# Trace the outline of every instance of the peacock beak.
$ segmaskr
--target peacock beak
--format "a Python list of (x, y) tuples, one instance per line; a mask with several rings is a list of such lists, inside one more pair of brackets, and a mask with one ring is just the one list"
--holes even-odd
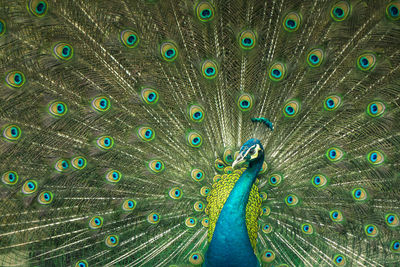
[(232, 168), (235, 168), (235, 166), (241, 163), (246, 161), (246, 158), (241, 154), (239, 154), (235, 160), (232, 165)]

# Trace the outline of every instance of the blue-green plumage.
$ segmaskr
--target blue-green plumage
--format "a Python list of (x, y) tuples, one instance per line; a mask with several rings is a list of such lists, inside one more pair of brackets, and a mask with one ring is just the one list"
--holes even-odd
[[(259, 266), (259, 262), (251, 245), (246, 225), (246, 206), (248, 201), (251, 188), (257, 176), (263, 165), (264, 159), (263, 147), (259, 140), (251, 139), (242, 146), (237, 161), (248, 161), (249, 165), (236, 183), (222, 209), (217, 221), (213, 236), (205, 257), (205, 267), (230, 266)], [(253, 155), (250, 154), (253, 150)]]
[[(73, 266), (78, 267), (111, 266), (166, 267), (207, 266), (400, 266), (400, 178), (400, 42), (400, 0), (180, 0), (15, 0), (0, 0), (0, 266)], [(240, 161), (247, 161), (248, 167), (235, 168)]]

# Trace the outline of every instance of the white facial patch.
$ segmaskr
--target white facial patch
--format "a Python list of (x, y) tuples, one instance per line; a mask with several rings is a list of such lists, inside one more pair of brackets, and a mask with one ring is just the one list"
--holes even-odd
[(256, 143), (255, 152), (252, 156), (251, 154), (251, 159), (254, 159), (258, 157), (259, 151), (261, 151), (261, 147), (257, 144)]
[(258, 157), (258, 154), (261, 149), (262, 148), (258, 145), (260, 144), (256, 144), (252, 146), (246, 151), (246, 152), (243, 156), (244, 159), (251, 150), (252, 149), (254, 148), (255, 152), (255, 153), (252, 154), (250, 159), (254, 159)]

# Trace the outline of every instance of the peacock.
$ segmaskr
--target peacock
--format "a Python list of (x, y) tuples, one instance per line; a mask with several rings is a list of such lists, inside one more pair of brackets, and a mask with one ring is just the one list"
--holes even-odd
[(197, 266), (211, 267), (306, 266), (400, 266), (400, 0), (39, 0), (0, 0), (0, 266), (161, 266), (174, 267)]

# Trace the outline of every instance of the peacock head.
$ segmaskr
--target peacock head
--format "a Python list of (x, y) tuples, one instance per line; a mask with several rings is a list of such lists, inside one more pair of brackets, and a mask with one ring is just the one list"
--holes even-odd
[(260, 141), (259, 140), (254, 138), (249, 140), (243, 144), (241, 148), (237, 157), (233, 163), (232, 168), (241, 163), (246, 162), (248, 163), (250, 167), (254, 165), (258, 165), (262, 166), (262, 164), (264, 160), (264, 150), (262, 145)]

